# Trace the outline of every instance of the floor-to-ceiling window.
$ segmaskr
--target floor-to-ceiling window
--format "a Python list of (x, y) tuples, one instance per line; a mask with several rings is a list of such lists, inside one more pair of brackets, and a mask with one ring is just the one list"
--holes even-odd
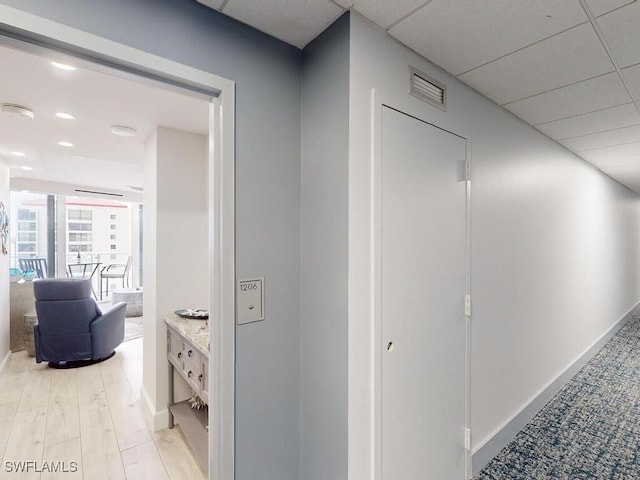
[[(138, 254), (134, 249), (134, 235), (140, 235), (139, 218), (133, 218), (139, 205), (125, 202), (73, 196), (57, 197), (55, 202), (47, 202), (51, 195), (26, 192), (11, 192), (11, 266), (20, 269), (20, 259), (42, 258), (47, 260), (48, 265), (53, 265), (53, 276), (86, 275), (94, 272), (93, 279), (97, 291), (101, 269), (114, 265), (126, 265), (129, 258)], [(48, 206), (51, 203), (64, 206), (64, 215), (60, 216)], [(112, 279), (108, 289), (117, 288), (121, 281)], [(58, 261), (56, 252), (64, 252), (63, 262)], [(80, 264), (92, 265), (86, 269), (73, 268)], [(49, 242), (55, 242), (55, 248), (49, 249)], [(64, 221), (55, 221), (56, 218)]]

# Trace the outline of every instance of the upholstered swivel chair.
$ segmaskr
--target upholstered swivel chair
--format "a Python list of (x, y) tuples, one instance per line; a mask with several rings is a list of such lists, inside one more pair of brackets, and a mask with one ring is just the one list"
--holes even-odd
[(34, 326), (34, 337), (37, 362), (48, 361), (50, 366), (56, 368), (66, 368), (86, 365), (107, 359), (114, 354), (114, 349), (124, 340), (124, 327), (126, 303), (122, 302), (115, 304), (107, 311), (103, 313), (92, 297), (91, 279), (56, 278), (37, 280), (33, 283), (36, 311), (39, 323)]

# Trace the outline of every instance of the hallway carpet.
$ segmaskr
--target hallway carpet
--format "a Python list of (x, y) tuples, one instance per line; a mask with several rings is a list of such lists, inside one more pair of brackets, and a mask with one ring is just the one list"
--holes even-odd
[(473, 480), (495, 480), (590, 479), (640, 479), (640, 317), (636, 316), (622, 327), (619, 331), (587, 364), (485, 468)]

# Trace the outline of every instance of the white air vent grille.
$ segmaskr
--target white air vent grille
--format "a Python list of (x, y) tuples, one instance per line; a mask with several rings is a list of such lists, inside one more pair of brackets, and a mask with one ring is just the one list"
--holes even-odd
[(420, 99), (438, 107), (446, 111), (446, 90), (444, 86), (435, 81), (425, 74), (411, 67), (410, 70), (410, 94)]

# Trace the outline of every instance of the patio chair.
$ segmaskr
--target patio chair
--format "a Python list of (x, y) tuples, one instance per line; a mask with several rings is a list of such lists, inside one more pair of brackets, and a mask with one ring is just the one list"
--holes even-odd
[(132, 256), (129, 254), (126, 264), (111, 264), (103, 268), (100, 272), (100, 297), (102, 300), (103, 283), (103, 279), (107, 279), (106, 286), (106, 294), (108, 297), (109, 291), (109, 280), (120, 278), (122, 279), (122, 287), (125, 288), (125, 280), (127, 288), (129, 285), (129, 273), (132, 266)]
[(32, 270), (36, 272), (36, 277), (42, 279), (48, 278), (48, 269), (47, 262), (46, 258), (22, 258), (18, 259), (20, 268), (23, 272), (28, 270)]

